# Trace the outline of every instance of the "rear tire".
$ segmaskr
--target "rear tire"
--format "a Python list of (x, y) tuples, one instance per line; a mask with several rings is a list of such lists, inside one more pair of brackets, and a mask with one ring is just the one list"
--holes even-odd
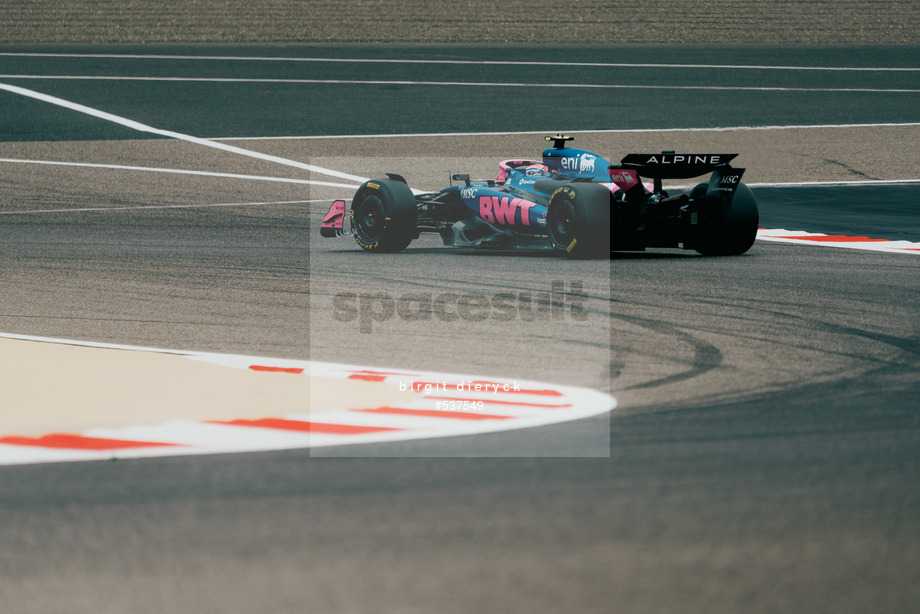
[(577, 259), (596, 258), (609, 258), (611, 243), (611, 191), (603, 185), (588, 183), (569, 183), (557, 189), (551, 198), (547, 212), (547, 230), (553, 249), (569, 258)]
[[(759, 224), (759, 214), (756, 201), (750, 189), (743, 182), (738, 187), (731, 200), (726, 206), (716, 201), (706, 202), (700, 212), (700, 222), (699, 233), (693, 247), (698, 253), (708, 256), (717, 256), (740, 255), (748, 251), (755, 241)], [(708, 184), (700, 184), (691, 193), (691, 199), (705, 197)]]
[(403, 250), (418, 236), (417, 225), (417, 210), (415, 197), (410, 188), (403, 182), (391, 179), (374, 179), (363, 184), (356, 193), (351, 206), (352, 228), (356, 242), (363, 250), (379, 253), (395, 253)]

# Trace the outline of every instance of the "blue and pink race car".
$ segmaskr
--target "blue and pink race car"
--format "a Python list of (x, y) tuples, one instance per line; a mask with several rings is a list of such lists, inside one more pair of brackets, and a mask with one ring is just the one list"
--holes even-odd
[[(649, 248), (688, 248), (705, 255), (741, 255), (753, 245), (758, 227), (758, 210), (752, 191), (740, 181), (744, 170), (729, 165), (738, 154), (679, 154), (669, 150), (658, 154), (629, 154), (616, 166), (593, 152), (565, 146), (574, 137), (558, 135), (545, 137), (552, 145), (543, 151), (542, 160), (516, 159), (502, 161), (495, 180), (471, 180), (468, 175), (454, 175), (452, 180), (460, 183), (433, 193), (415, 193), (401, 176), (389, 173), (386, 178), (367, 181), (357, 190), (346, 213), (346, 200), (335, 201), (322, 222), (321, 235), (327, 238), (351, 234), (365, 251), (389, 253), (402, 251), (422, 233), (438, 233), (446, 246), (491, 249), (551, 249), (569, 258), (608, 258), (611, 251), (640, 251)], [(711, 172), (709, 181), (671, 195), (662, 188), (662, 180), (698, 177)], [(350, 219), (351, 231), (344, 228), (346, 214)]]

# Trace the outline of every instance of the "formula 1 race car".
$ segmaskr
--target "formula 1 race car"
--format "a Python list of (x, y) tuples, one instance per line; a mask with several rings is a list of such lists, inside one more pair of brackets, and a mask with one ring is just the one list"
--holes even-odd
[[(758, 209), (751, 190), (739, 181), (745, 170), (728, 165), (738, 154), (678, 154), (670, 150), (657, 154), (629, 154), (617, 166), (591, 152), (565, 146), (574, 137), (558, 135), (545, 138), (554, 144), (543, 151), (542, 160), (514, 159), (501, 162), (496, 180), (471, 180), (468, 174), (453, 175), (452, 180), (460, 183), (433, 193), (413, 193), (402, 176), (387, 172), (387, 177), (364, 182), (353, 197), (350, 208), (351, 232), (344, 229), (346, 201), (335, 201), (322, 222), (322, 237), (353, 235), (358, 245), (366, 251), (389, 253), (401, 251), (423, 232), (439, 233), (445, 245), (489, 249), (552, 249), (569, 258), (608, 258), (611, 251), (640, 251), (650, 247), (692, 249), (704, 255), (742, 255), (754, 244), (758, 226)], [(709, 181), (671, 195), (662, 188), (662, 179), (686, 179), (712, 172)], [(651, 184), (643, 184), (642, 177), (653, 180)]]

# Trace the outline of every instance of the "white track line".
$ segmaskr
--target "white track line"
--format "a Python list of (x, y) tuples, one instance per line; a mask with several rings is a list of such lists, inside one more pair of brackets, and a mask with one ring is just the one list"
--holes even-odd
[(753, 70), (828, 71), (878, 72), (915, 72), (920, 70), (915, 67), (845, 67), (766, 65), (694, 64), (652, 63), (563, 62), (540, 61), (403, 59), (359, 58), (314, 58), (292, 57), (250, 56), (218, 56), (118, 54), (98, 54), (3, 52), (0, 56), (23, 57), (72, 58), (170, 60), (215, 61), (278, 62), (335, 63), (458, 65), (483, 66), (544, 66), (567, 67), (630, 68), (659, 68)]
[(367, 182), (367, 178), (357, 176), (307, 164), (289, 159), (278, 157), (180, 133), (156, 128), (125, 118), (76, 103), (28, 89), (0, 82), (0, 90), (24, 96), (52, 104), (114, 123), (130, 129), (193, 143), (211, 148), (284, 165), (312, 172), (331, 176), (360, 183)]
[(843, 187), (854, 186), (904, 185), (909, 185), (920, 184), (920, 179), (910, 179), (888, 180), (881, 179), (879, 180), (850, 180), (828, 181), (804, 182), (771, 182), (749, 183), (747, 187), (756, 188), (769, 188), (832, 187), (839, 186)]
[[(632, 134), (678, 132), (678, 133), (752, 131), (791, 130), (869, 128), (884, 127), (920, 127), (920, 122), (901, 123), (826, 124), (822, 125), (799, 125), (747, 126), (696, 128), (617, 129), (581, 130), (570, 131), (571, 134)], [(342, 135), (276, 136), (270, 137), (233, 137), (211, 138), (215, 141), (280, 140), (350, 139), (401, 138), (504, 136), (523, 136), (555, 134), (559, 132), (558, 128), (544, 130), (526, 131), (455, 132), (443, 133), (404, 133), (382, 134)]]
[[(750, 188), (800, 188), (823, 187), (847, 187), (870, 186), (907, 185), (920, 185), (920, 179), (908, 179), (890, 180), (880, 179), (878, 180), (847, 180), (804, 182), (766, 182), (744, 183)], [(682, 185), (675, 185), (667, 184), (663, 187), (667, 189), (692, 189), (696, 184)]]
[(0, 158), (0, 163), (27, 164), (61, 166), (137, 171), (192, 175), (238, 179), (300, 184), (309, 185), (357, 189), (359, 185), (326, 182), (320, 181), (279, 177), (236, 174), (189, 170), (121, 165), (88, 163)]
[(281, 201), (225, 203), (186, 204), (176, 205), (148, 205), (126, 206), (96, 207), (47, 209), (0, 211), (0, 215), (16, 215), (100, 212), (147, 210), (187, 209), (208, 208), (222, 208), (268, 206), (290, 205), (297, 204), (329, 203), (328, 199), (317, 199), (313, 200)]
[[(106, 164), (0, 158), (0, 163), (45, 165), (134, 171), (192, 175), (237, 179), (310, 185), (356, 190), (359, 185), (317, 181), (279, 177), (247, 175), (202, 171)], [(769, 182), (747, 183), (748, 187), (755, 188), (818, 187), (886, 185), (908, 185), (920, 183), (920, 178), (914, 179), (845, 180), (805, 182)], [(325, 202), (329, 199), (315, 200), (285, 201), (279, 204)], [(358, 138), (356, 137), (276, 137), (280, 139), (307, 138)], [(692, 187), (692, 185), (667, 185), (671, 189), (684, 189)], [(196, 205), (199, 206), (237, 206), (237, 202), (220, 205)], [(254, 140), (272, 137), (256, 137), (251, 139), (225, 139), (228, 140)], [(238, 203), (240, 204), (273, 204), (271, 203)], [(177, 208), (187, 206), (176, 204)]]
[(819, 88), (797, 87), (758, 86), (655, 85), (643, 84), (542, 83), (510, 82), (423, 81), (400, 80), (342, 79), (304, 79), (173, 77), (109, 76), (69, 75), (39, 75), (5, 74), (0, 75), (0, 79), (49, 80), (147, 81), (160, 82), (257, 83), (286, 84), (338, 85), (386, 85), (451, 87), (567, 89), (638, 90), (720, 91), (791, 92), (850, 93), (920, 93), (920, 89), (876, 88)]

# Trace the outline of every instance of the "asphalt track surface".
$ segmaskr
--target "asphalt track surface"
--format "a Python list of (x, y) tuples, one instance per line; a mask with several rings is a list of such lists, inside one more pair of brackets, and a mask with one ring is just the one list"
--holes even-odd
[[(920, 270), (915, 256), (759, 243), (744, 257), (717, 260), (676, 251), (618, 257), (608, 262), (570, 262), (538, 255), (452, 253), (425, 239), (402, 255), (373, 258), (347, 242), (314, 240), (323, 205), (338, 189), (235, 178), (3, 162), (0, 330), (27, 334), (541, 379), (609, 389), (621, 404), (611, 416), (511, 433), (326, 450), (0, 468), (0, 596), (10, 612), (85, 611), (585, 612), (911, 611), (920, 597), (918, 383)], [(289, 62), (0, 57), (1, 80), (162, 128), (209, 138), (456, 132), (591, 130), (919, 122), (919, 72), (448, 65), (305, 66)], [(152, 139), (123, 127), (0, 90), (3, 157), (329, 180), (325, 177), (167, 139)], [(502, 157), (539, 152), (539, 135), (481, 137), (220, 141), (351, 173), (405, 171), (411, 182), (432, 189), (459, 162), (486, 169)], [(700, 48), (689, 59), (685, 48), (372, 48), (380, 58), (531, 59), (548, 55), (569, 61), (915, 68), (916, 48)], [(918, 240), (917, 186), (872, 186), (861, 188), (758, 188), (763, 226)], [(334, 319), (335, 296), (350, 292), (394, 299), (416, 292), (540, 294), (554, 284), (580, 282), (588, 317), (552, 322), (519, 311), (514, 321), (385, 319), (362, 331), (359, 322)], [(779, 177), (750, 164), (761, 180), (916, 179), (916, 149), (892, 152), (890, 143), (853, 143), (842, 136), (817, 176)], [(532, 87), (404, 84), (404, 81), (633, 84), (548, 99)], [(316, 56), (316, 48), (121, 48), (114, 53)], [(53, 75), (312, 79), (313, 83), (63, 80)], [(593, 133), (578, 143), (611, 152), (627, 135)], [(367, 57), (368, 47), (323, 48), (322, 57)], [(789, 132), (788, 157), (807, 150), (807, 133)], [(870, 169), (849, 162), (874, 157), (886, 162)], [(756, 162), (770, 153), (744, 150)]]

